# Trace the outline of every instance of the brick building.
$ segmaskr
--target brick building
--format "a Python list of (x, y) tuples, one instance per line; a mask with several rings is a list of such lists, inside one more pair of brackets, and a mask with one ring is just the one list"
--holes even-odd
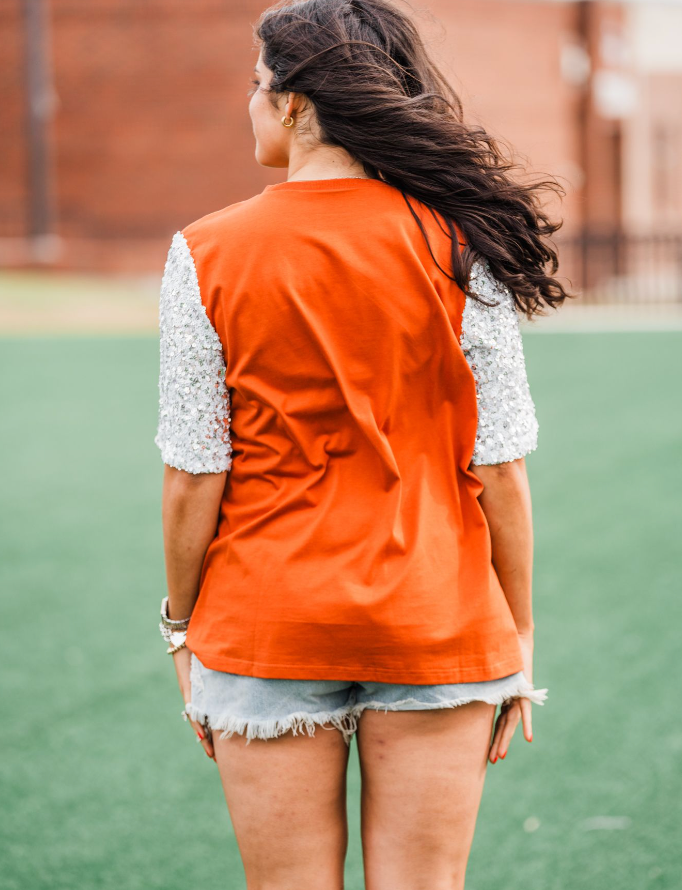
[[(251, 0), (93, 0), (87, 5), (71, 0), (5, 0), (0, 7), (0, 97), (4, 125), (0, 131), (0, 264), (8, 265), (46, 264), (64, 268), (124, 271), (158, 271), (173, 232), (199, 216), (260, 191), (265, 184), (283, 179), (283, 171), (264, 170), (255, 163), (246, 95), (255, 58), (251, 26), (266, 3)], [(653, 68), (649, 43), (661, 41), (657, 31), (646, 37), (641, 9), (613, 2), (541, 0), (426, 0), (417, 7), (417, 20), (431, 48), (462, 97), (468, 118), (507, 140), (535, 171), (559, 176), (568, 193), (561, 207), (554, 208), (565, 220), (562, 238), (586, 231), (655, 230), (659, 223), (682, 234), (682, 86), (682, 70)], [(668, 6), (658, 27), (665, 30), (681, 11)]]

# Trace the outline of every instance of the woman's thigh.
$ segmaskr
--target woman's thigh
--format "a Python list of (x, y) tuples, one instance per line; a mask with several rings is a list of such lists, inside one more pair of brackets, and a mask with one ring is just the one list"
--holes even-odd
[(245, 870), (248, 890), (321, 890), (341, 890), (347, 845), (346, 776), (349, 749), (340, 731), (332, 727), (319, 725), (314, 735), (286, 733), (275, 738), (250, 740), (247, 745), (243, 736), (221, 738), (218, 732), (214, 733), (215, 754), (231, 819)]
[(362, 829), (366, 890), (461, 890), (482, 793), (495, 709), (494, 705), (476, 701), (455, 707), (427, 710), (392, 711), (364, 710), (358, 722), (357, 738), (362, 776)]

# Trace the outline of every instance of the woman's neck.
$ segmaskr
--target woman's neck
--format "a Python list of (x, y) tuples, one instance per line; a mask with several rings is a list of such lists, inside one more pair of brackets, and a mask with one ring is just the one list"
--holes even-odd
[(365, 172), (361, 164), (351, 157), (345, 150), (331, 146), (325, 146), (298, 157), (294, 151), (290, 157), (289, 161), (287, 181), (316, 180), (344, 178), (369, 178)]

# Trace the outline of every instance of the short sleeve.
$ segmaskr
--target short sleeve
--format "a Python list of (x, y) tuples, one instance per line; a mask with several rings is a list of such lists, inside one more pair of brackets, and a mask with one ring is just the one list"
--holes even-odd
[(161, 285), (159, 309), (160, 358), (158, 427), (154, 441), (161, 451), (163, 462), (170, 466), (194, 474), (223, 472), (231, 468), (232, 452), (230, 433), (230, 396), (225, 379), (226, 369), (221, 341), (207, 314), (201, 298), (196, 269), (188, 244), (180, 231), (174, 235), (168, 254)]
[(538, 424), (528, 382), (518, 316), (511, 291), (492, 275), (488, 262), (479, 259), (472, 268), (470, 279), (470, 290), (490, 303), (494, 300), (499, 305), (487, 306), (467, 296), (462, 321), (461, 345), (476, 382), (478, 413), (477, 435), (472, 461), (474, 465), (498, 464), (523, 457), (537, 447)]

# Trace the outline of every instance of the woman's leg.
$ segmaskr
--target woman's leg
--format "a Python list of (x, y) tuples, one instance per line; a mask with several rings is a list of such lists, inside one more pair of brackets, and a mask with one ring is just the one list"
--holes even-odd
[(214, 732), (214, 748), (228, 807), (245, 870), (248, 890), (342, 890), (344, 865), (347, 848), (346, 777), (349, 749), (340, 730), (317, 725), (314, 736), (288, 733), (272, 739), (252, 739), (247, 745), (243, 736), (236, 735), (221, 740), (219, 731)]
[(365, 709), (359, 719), (357, 737), (362, 775), (362, 829), (366, 890), (461, 890), (482, 792), (495, 710), (495, 705), (477, 701), (455, 707), (429, 710), (381, 711)]

